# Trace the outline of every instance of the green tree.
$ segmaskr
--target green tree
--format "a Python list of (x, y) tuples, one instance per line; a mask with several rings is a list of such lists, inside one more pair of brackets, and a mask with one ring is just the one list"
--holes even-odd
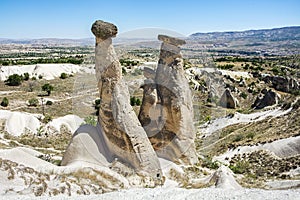
[(140, 106), (141, 104), (141, 100), (138, 98), (134, 96), (132, 97), (130, 97), (130, 102), (131, 106)]
[(46, 103), (46, 105), (52, 105), (54, 103), (52, 101), (48, 100)]
[(1, 103), (1, 106), (6, 107), (8, 106), (9, 102), (7, 98), (5, 97), (4, 97)]
[(138, 97), (136, 100), (136, 105), (139, 106), (141, 105), (141, 101)]
[(23, 79), (22, 76), (21, 76), (17, 74), (13, 74), (12, 76), (11, 74), (5, 82), (7, 85), (12, 86), (17, 86), (21, 85)]
[(28, 74), (27, 72), (23, 74), (23, 79), (26, 81), (28, 81), (30, 77), (29, 76), (29, 72)]
[(136, 97), (134, 96), (130, 98), (130, 102), (131, 106), (135, 106), (136, 101)]
[(67, 74), (63, 72), (64, 73), (61, 73), (60, 77), (61, 79), (65, 79), (69, 76)]
[(51, 90), (52, 92), (54, 88), (53, 87), (53, 86), (48, 83), (47, 83), (42, 86), (42, 90), (47, 92), (48, 96), (50, 96), (51, 92)]

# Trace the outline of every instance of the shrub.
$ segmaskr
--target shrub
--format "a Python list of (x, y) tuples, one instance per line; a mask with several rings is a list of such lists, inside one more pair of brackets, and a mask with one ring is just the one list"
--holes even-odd
[(28, 101), (30, 107), (31, 106), (36, 106), (40, 103), (39, 102), (37, 98), (33, 98)]
[(95, 102), (95, 108), (99, 106), (101, 102), (101, 99), (96, 99)]
[(22, 76), (21, 76), (17, 74), (12, 74), (14, 75), (10, 75), (6, 81), (5, 81), (7, 85), (12, 86), (17, 86), (21, 85), (23, 79)]
[(243, 97), (241, 98), (246, 99), (248, 95), (244, 92), (243, 91), (240, 95), (240, 97)]
[(204, 167), (212, 169), (218, 169), (219, 167), (219, 163), (215, 161), (214, 160), (213, 162), (211, 157), (205, 157), (202, 162), (201, 166)]
[(88, 125), (96, 126), (97, 124), (97, 119), (93, 116), (89, 116), (84, 119), (84, 124), (90, 124)]
[(5, 97), (4, 97), (1, 103), (1, 106), (6, 107), (8, 106), (9, 102), (7, 98)]
[(47, 83), (42, 86), (42, 90), (47, 92), (48, 96), (50, 96), (51, 92), (51, 90), (52, 92), (54, 88), (53, 87), (53, 86), (48, 83)]
[(26, 81), (28, 81), (30, 77), (29, 76), (29, 72), (28, 74), (27, 72), (23, 74), (23, 79)]
[(207, 122), (207, 121), (211, 121), (211, 116), (209, 115), (207, 115), (204, 120)]
[(52, 121), (52, 116), (48, 115), (47, 115), (43, 118), (42, 122), (45, 123), (47, 123), (51, 121)]
[(253, 132), (248, 133), (246, 136), (248, 139), (253, 139), (255, 135), (255, 133)]
[(141, 105), (141, 101), (138, 97), (136, 100), (136, 105), (139, 106)]
[(246, 161), (240, 161), (236, 162), (234, 165), (230, 165), (229, 167), (233, 172), (237, 174), (241, 174), (246, 173), (249, 167), (249, 163)]
[(61, 72), (60, 78), (63, 79), (69, 78), (68, 77), (68, 75), (67, 74), (63, 72), (62, 74)]
[(238, 135), (234, 138), (233, 142), (238, 142), (244, 139), (244, 136), (242, 135)]
[(46, 100), (46, 105), (52, 105), (54, 103), (52, 101), (48, 100), (47, 102)]
[(122, 75), (126, 75), (127, 73), (126, 69), (123, 67), (122, 68)]
[(134, 106), (135, 105), (136, 97), (130, 97), (130, 102), (131, 106)]
[(227, 70), (230, 69), (231, 69), (235, 66), (232, 64), (226, 64), (224, 65), (218, 65), (217, 67), (221, 69)]
[(95, 113), (97, 117), (99, 115), (99, 111), (100, 107), (101, 99), (96, 99), (95, 102), (95, 106), (94, 107), (96, 111), (96, 113)]
[(140, 106), (141, 104), (141, 100), (138, 98), (134, 96), (132, 97), (130, 97), (130, 102), (131, 106)]

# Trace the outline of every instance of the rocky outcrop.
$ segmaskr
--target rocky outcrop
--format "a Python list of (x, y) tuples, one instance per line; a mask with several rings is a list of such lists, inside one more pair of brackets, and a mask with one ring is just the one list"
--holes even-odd
[(271, 83), (273, 88), (279, 91), (286, 92), (290, 93), (291, 92), (295, 91), (300, 90), (300, 85), (298, 81), (297, 80), (290, 77), (274, 76), (265, 76), (262, 80), (268, 83)]
[(254, 103), (251, 107), (257, 109), (261, 109), (265, 107), (270, 106), (277, 104), (279, 99), (280, 99), (280, 95), (275, 92), (272, 90), (263, 89), (261, 92), (262, 93), (258, 96), (257, 97)]
[(224, 92), (220, 99), (219, 104), (221, 106), (225, 108), (229, 108), (234, 109), (238, 106), (238, 102), (236, 98), (232, 95), (231, 91), (227, 88)]
[(236, 190), (238, 189), (242, 189), (242, 187), (235, 179), (233, 175), (234, 175), (232, 171), (227, 167), (223, 165), (211, 176), (210, 182), (214, 183), (215, 187), (217, 188), (228, 189), (232, 189)]
[[(162, 174), (159, 162), (156, 154), (152, 147), (145, 131), (141, 125), (131, 106), (129, 101), (130, 97), (127, 87), (123, 81), (122, 76), (121, 66), (115, 53), (112, 43), (112, 39), (117, 33), (117, 27), (110, 23), (104, 22), (99, 20), (94, 23), (92, 27), (92, 31), (96, 38), (95, 57), (96, 61), (95, 69), (101, 101), (99, 112), (97, 134), (88, 130), (80, 132), (73, 137), (74, 144), (70, 143), (63, 160), (63, 163), (68, 163), (77, 158), (70, 159), (67, 155), (79, 148), (81, 140), (80, 134), (86, 134), (90, 135), (89, 139), (94, 141), (88, 143), (93, 144), (92, 149), (88, 152), (100, 152), (98, 153), (89, 153), (92, 160), (99, 160), (103, 161), (105, 159), (100, 159), (100, 154), (110, 163), (117, 160), (133, 168), (138, 174), (155, 179), (160, 179)], [(99, 158), (93, 158), (98, 155)], [(106, 162), (101, 163), (105, 164)]]
[(184, 74), (182, 57), (179, 46), (185, 44), (184, 40), (179, 39), (159, 34), (158, 39), (162, 41), (160, 56), (155, 76), (156, 78), (148, 76), (144, 86), (144, 97), (139, 118), (146, 131), (151, 142), (155, 150), (159, 156), (177, 163), (191, 164), (197, 162), (194, 144), (195, 133), (193, 125), (193, 109), (191, 92), (189, 88), (188, 82)]

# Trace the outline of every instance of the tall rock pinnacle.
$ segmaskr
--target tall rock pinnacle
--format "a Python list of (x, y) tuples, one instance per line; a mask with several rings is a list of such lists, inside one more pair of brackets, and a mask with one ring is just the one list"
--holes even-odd
[[(197, 162), (197, 158), (194, 145), (195, 133), (193, 122), (193, 108), (191, 92), (189, 88), (188, 82), (184, 74), (183, 65), (183, 61), (179, 46), (184, 45), (186, 41), (164, 35), (159, 35), (158, 39), (162, 41), (160, 55), (158, 65), (153, 83), (151, 83), (151, 78), (149, 78), (145, 81), (143, 103), (140, 111), (139, 118), (146, 131), (153, 146), (159, 157), (165, 158), (177, 163), (192, 164)], [(154, 92), (157, 92), (157, 102), (154, 102)], [(156, 117), (150, 117), (154, 115)]]
[(111, 154), (122, 161), (134, 167), (139, 172), (149, 174), (156, 178), (160, 178), (161, 174), (160, 165), (157, 156), (150, 143), (146, 134), (129, 102), (130, 97), (127, 86), (124, 83), (122, 79), (121, 66), (115, 53), (112, 43), (112, 39), (117, 33), (117, 27), (112, 24), (98, 20), (92, 26), (92, 31), (96, 38), (95, 59), (96, 57), (96, 74), (98, 81), (98, 85), (101, 101), (98, 120), (103, 132), (105, 141)]

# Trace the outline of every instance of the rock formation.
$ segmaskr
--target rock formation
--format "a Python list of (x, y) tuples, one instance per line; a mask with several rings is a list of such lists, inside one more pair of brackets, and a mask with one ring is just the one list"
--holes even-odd
[(232, 95), (231, 91), (227, 88), (224, 92), (220, 99), (219, 104), (221, 106), (225, 108), (230, 108), (234, 109), (238, 106), (238, 102), (236, 98)]
[(264, 89), (259, 96), (258, 95), (254, 103), (251, 107), (257, 109), (261, 109), (265, 107), (270, 106), (277, 104), (280, 97), (277, 93), (270, 89), (271, 90)]
[[(77, 151), (76, 148), (80, 148), (80, 139), (78, 135), (83, 134), (89, 134), (94, 142), (88, 142), (96, 144), (88, 148), (97, 148), (90, 151), (91, 152), (99, 151), (105, 157), (109, 163), (117, 159), (119, 161), (134, 168), (139, 174), (157, 179), (161, 179), (161, 168), (156, 154), (152, 147), (145, 131), (141, 125), (131, 106), (129, 101), (130, 97), (127, 87), (123, 81), (122, 77), (121, 66), (115, 53), (112, 43), (112, 37), (115, 37), (117, 33), (117, 27), (113, 24), (98, 20), (92, 25), (92, 31), (96, 38), (95, 56), (96, 60), (96, 74), (101, 101), (99, 112), (97, 132), (98, 136), (94, 133), (90, 135), (89, 130), (85, 131), (81, 130), (74, 135), (73, 140), (78, 146), (74, 145), (71, 141), (62, 163), (66, 164), (77, 158), (69, 158), (70, 151), (73, 156), (73, 151)], [(98, 160), (92, 157), (99, 155), (94, 152), (91, 159)], [(99, 136), (100, 139), (94, 139)], [(79, 138), (77, 143), (76, 137)]]
[(177, 163), (190, 164), (198, 162), (195, 150), (194, 143), (195, 134), (193, 126), (193, 107), (191, 94), (187, 80), (184, 75), (182, 58), (179, 46), (186, 42), (175, 38), (160, 35), (159, 39), (163, 41), (159, 63), (156, 72), (150, 68), (145, 68), (144, 72), (146, 79), (144, 86), (144, 97), (138, 118), (130, 104), (130, 96), (126, 84), (123, 82), (121, 66), (115, 53), (112, 43), (112, 39), (117, 33), (117, 28), (115, 25), (101, 21), (96, 21), (92, 27), (92, 31), (96, 38), (95, 57), (96, 61), (95, 68), (101, 102), (99, 106), (99, 114), (97, 127), (93, 127), (89, 125), (81, 126), (75, 133), (65, 153), (62, 161), (62, 165), (69, 165), (77, 161), (96, 165), (106, 168), (104, 169), (114, 171), (114, 166), (122, 166), (120, 172), (121, 174), (130, 169), (135, 171), (139, 177), (144, 177), (148, 185), (150, 179), (150, 185), (161, 184), (162, 173), (159, 161), (158, 156)]
[(231, 189), (235, 190), (242, 189), (242, 187), (235, 179), (233, 175), (235, 174), (227, 167), (223, 165), (222, 165), (212, 176), (210, 181), (214, 183), (215, 183), (215, 187), (218, 188), (227, 189)]
[(300, 90), (300, 85), (298, 81), (297, 80), (290, 77), (274, 76), (265, 76), (262, 80), (268, 83), (271, 83), (273, 88), (279, 91), (286, 92), (291, 92), (295, 91)]
[(133, 166), (136, 170), (154, 174), (159, 177), (161, 173), (159, 162), (157, 157), (148, 139), (146, 134), (134, 112), (129, 102), (130, 97), (128, 89), (122, 79), (121, 74), (122, 74), (121, 67), (112, 45), (112, 39), (117, 33), (117, 28), (112, 24), (101, 21), (96, 21), (92, 27), (92, 31), (96, 38), (96, 47), (95, 51), (96, 65), (96, 74), (98, 81), (98, 85), (101, 101), (98, 120), (104, 134), (104, 137), (110, 152), (121, 160)]
[(182, 163), (189, 164), (197, 162), (197, 159), (194, 146), (195, 131), (193, 125), (193, 109), (191, 92), (189, 88), (188, 82), (184, 74), (183, 66), (183, 62), (179, 46), (185, 44), (184, 40), (179, 39), (159, 34), (158, 39), (162, 41), (160, 56), (155, 76), (148, 76), (144, 86), (144, 97), (139, 116), (141, 123), (145, 129), (152, 144), (158, 156), (165, 158), (177, 163)]

